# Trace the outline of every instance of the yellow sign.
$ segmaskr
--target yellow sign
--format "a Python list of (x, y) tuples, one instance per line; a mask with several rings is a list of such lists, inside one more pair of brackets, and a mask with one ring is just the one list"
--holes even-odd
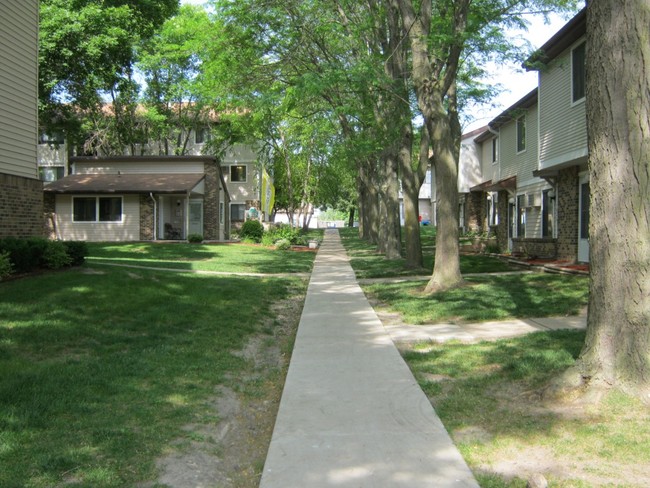
[(261, 208), (266, 215), (267, 220), (271, 214), (274, 205), (275, 195), (275, 190), (272, 179), (268, 173), (263, 169), (262, 178), (261, 201)]

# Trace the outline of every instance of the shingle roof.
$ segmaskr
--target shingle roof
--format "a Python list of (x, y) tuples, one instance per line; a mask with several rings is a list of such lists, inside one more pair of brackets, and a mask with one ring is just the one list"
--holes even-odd
[(131, 194), (146, 193), (184, 193), (193, 189), (203, 180), (204, 174), (193, 174), (79, 174), (67, 176), (44, 186), (44, 192), (61, 193), (106, 193), (110, 194), (117, 193)]

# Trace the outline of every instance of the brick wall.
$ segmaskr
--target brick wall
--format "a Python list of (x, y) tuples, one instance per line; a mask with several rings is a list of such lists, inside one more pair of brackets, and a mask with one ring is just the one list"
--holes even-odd
[(552, 238), (513, 238), (513, 246), (512, 251), (513, 255), (520, 255), (531, 258), (555, 258), (556, 254), (556, 240)]
[(143, 194), (139, 196), (140, 216), (140, 240), (146, 241), (150, 241), (154, 239), (154, 234), (153, 230), (154, 226), (154, 203), (149, 195)]
[(465, 202), (465, 210), (466, 214), (465, 219), (467, 230), (477, 232), (483, 232), (487, 231), (487, 202), (486, 193), (482, 192), (471, 192), (466, 195)]
[(498, 217), (498, 225), (496, 229), (496, 234), (498, 247), (502, 252), (508, 249), (508, 200), (510, 196), (507, 190), (503, 190), (498, 193), (497, 209)]
[(22, 237), (43, 236), (44, 232), (43, 205), (43, 183), (39, 180), (4, 174), (0, 174), (0, 237)]
[(204, 162), (205, 182), (204, 205), (204, 219), (203, 228), (205, 240), (219, 240), (219, 196), (220, 180), (218, 171), (217, 162), (213, 161), (208, 162)]
[(579, 209), (579, 168), (577, 166), (562, 170), (558, 173), (558, 220), (557, 243), (557, 258), (560, 260), (572, 261), (573, 262), (577, 261), (578, 243), (579, 217), (578, 213)]

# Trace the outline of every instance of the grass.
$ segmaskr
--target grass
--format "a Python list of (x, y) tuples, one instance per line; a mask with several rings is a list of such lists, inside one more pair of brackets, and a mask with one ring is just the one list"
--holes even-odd
[(588, 278), (583, 276), (544, 274), (517, 274), (504, 276), (492, 275), (466, 277), (467, 285), (462, 287), (430, 295), (423, 293), (424, 282), (384, 283), (363, 286), (364, 291), (372, 297), (384, 303), (393, 311), (399, 312), (407, 323), (418, 324), (445, 322), (465, 323), (516, 318), (576, 315), (588, 304)]
[[(240, 390), (246, 387), (242, 373), (252, 366), (239, 352), (254, 333), (276, 340), (271, 304), (305, 291), (305, 281), (295, 278), (223, 277), (92, 266), (0, 283), (0, 486), (40, 488), (70, 484), (81, 487), (130, 487), (156, 478), (155, 462), (173, 441), (190, 435), (181, 428), (188, 424), (218, 422), (218, 416), (211, 405), (219, 384)], [(91, 245), (91, 252), (113, 262), (139, 263), (138, 255), (152, 265), (169, 267), (175, 260), (190, 259), (179, 265), (200, 266), (214, 260), (235, 260), (229, 246), (136, 245)], [(240, 263), (219, 263), (220, 269), (309, 271), (313, 256), (309, 253), (288, 254), (240, 247), (245, 256)]]
[(542, 402), (539, 395), (548, 381), (573, 364), (581, 349), (584, 339), (584, 331), (555, 331), (531, 334), (520, 338), (468, 345), (456, 343), (436, 344), (421, 344), (402, 352), (406, 360), (482, 486), (493, 488), (525, 488), (527, 475), (537, 472), (544, 474), (552, 487), (631, 486), (647, 486), (650, 479), (650, 411), (637, 401), (618, 393), (611, 393), (599, 408), (561, 405)]
[[(413, 269), (405, 267), (405, 259), (388, 260), (381, 254), (376, 251), (376, 246), (360, 239), (358, 235), (358, 229), (352, 228), (339, 229), (342, 242), (350, 257), (350, 261), (358, 279), (377, 278), (431, 274), (434, 264), (435, 247), (434, 249), (435, 228), (430, 226), (422, 226), (421, 231), (423, 254), (423, 268)], [(512, 271), (512, 267), (506, 263), (496, 258), (480, 255), (460, 255), (460, 261), (461, 273), (465, 274), (472, 273), (488, 273)]]
[(311, 271), (315, 254), (311, 252), (280, 251), (256, 245), (238, 244), (200, 244), (174, 243), (134, 243), (130, 244), (110, 243), (89, 243), (90, 263), (97, 262), (167, 268), (183, 270), (195, 270), (240, 273), (244, 272), (269, 274), (274, 273), (303, 273)]

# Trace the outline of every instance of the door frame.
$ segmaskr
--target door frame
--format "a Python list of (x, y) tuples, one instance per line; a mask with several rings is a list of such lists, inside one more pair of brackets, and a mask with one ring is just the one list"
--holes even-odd
[[(585, 190), (585, 184), (589, 192), (589, 172), (579, 174), (578, 208), (578, 227), (577, 232), (578, 236), (577, 262), (589, 262), (589, 208), (590, 204), (589, 200), (590, 194), (586, 194), (587, 201), (583, 193)], [(586, 211), (586, 222), (582, 222), (585, 216), (585, 209)], [(586, 202), (587, 209), (582, 208)]]

